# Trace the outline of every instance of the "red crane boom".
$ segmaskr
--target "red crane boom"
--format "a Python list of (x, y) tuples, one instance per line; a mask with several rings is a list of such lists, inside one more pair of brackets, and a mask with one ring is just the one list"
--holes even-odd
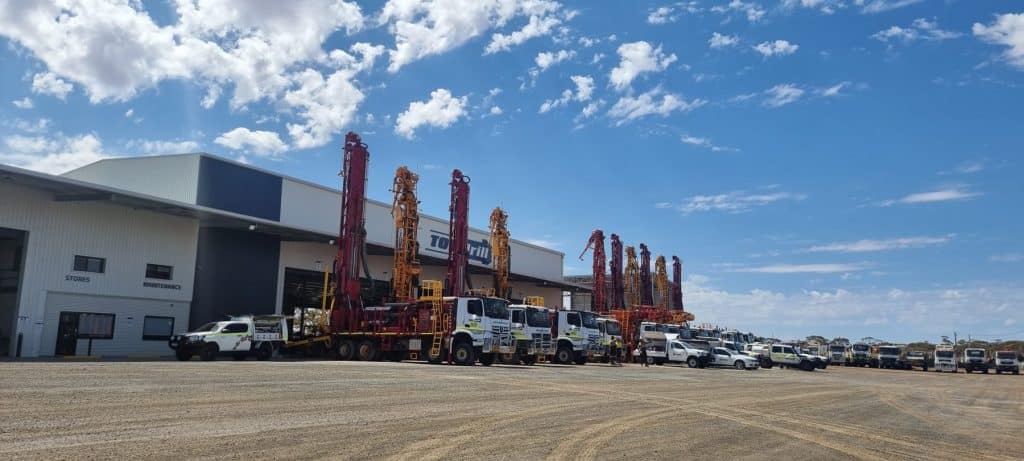
[(641, 256), (641, 265), (640, 269), (641, 289), (642, 298), (641, 301), (643, 305), (650, 306), (654, 304), (653, 297), (653, 287), (651, 277), (651, 254), (647, 246), (643, 243), (640, 244)]
[(682, 265), (680, 259), (676, 256), (672, 256), (673, 264), (673, 276), (672, 299), (671, 309), (676, 310), (683, 310), (682, 289)]
[(578, 259), (583, 260), (584, 255), (589, 249), (593, 248), (593, 290), (591, 311), (603, 313), (607, 310), (607, 304), (605, 300), (605, 267), (606, 259), (604, 248), (604, 235), (602, 230), (596, 229), (591, 235), (586, 246)]
[(338, 331), (354, 327), (357, 321), (362, 302), (360, 294), (361, 283), (359, 273), (365, 240), (365, 197), (369, 154), (367, 147), (356, 133), (348, 132), (345, 138), (343, 168), (340, 174), (343, 178), (341, 212), (338, 242), (338, 251), (334, 264), (335, 282), (332, 305), (332, 330)]
[(452, 173), (450, 213), (450, 222), (447, 275), (447, 296), (462, 296), (466, 285), (466, 273), (468, 266), (468, 206), (470, 177), (466, 176), (456, 168)]
[(611, 248), (611, 257), (609, 263), (609, 269), (611, 273), (612, 281), (612, 309), (625, 309), (624, 295), (623, 274), (623, 245), (618, 235), (613, 233), (611, 236), (610, 250)]

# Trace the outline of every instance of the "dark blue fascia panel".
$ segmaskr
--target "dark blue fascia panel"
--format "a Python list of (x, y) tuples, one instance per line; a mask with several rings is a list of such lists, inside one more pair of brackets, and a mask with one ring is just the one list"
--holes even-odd
[(200, 162), (197, 197), (197, 204), (222, 210), (276, 221), (280, 220), (282, 181), (280, 177), (213, 158), (202, 156)]
[(280, 239), (276, 236), (241, 230), (201, 227), (199, 231), (193, 300), (191, 306), (189, 328), (195, 328), (207, 322), (225, 320), (227, 315), (272, 314), (276, 312), (277, 284), (280, 249)]

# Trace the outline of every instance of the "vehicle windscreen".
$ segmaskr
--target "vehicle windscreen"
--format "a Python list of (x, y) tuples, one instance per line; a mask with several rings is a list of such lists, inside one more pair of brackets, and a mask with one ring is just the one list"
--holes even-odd
[(534, 327), (541, 327), (550, 328), (551, 324), (551, 319), (549, 314), (546, 310), (534, 308), (527, 308), (527, 325)]
[(908, 355), (910, 357), (920, 357), (924, 356), (924, 353), (920, 351), (911, 351), (913, 352), (909, 352)]
[(1013, 352), (997, 352), (997, 358), (1002, 359), (1009, 359), (1011, 360), (1016, 358), (1016, 354)]
[(654, 327), (654, 331), (659, 332), (665, 332), (665, 325), (661, 324), (656, 324)]
[(666, 329), (666, 333), (674, 334), (678, 334), (679, 332), (679, 328), (676, 326), (668, 326)]
[(210, 332), (215, 330), (217, 326), (218, 322), (211, 322), (205, 324), (194, 330), (192, 331), (195, 332)]
[(831, 352), (845, 352), (845, 347), (843, 346), (831, 346), (830, 349)]
[(882, 355), (899, 355), (900, 352), (899, 348), (891, 347), (883, 347), (879, 348), (879, 354)]
[(617, 336), (621, 335), (621, 325), (617, 322), (606, 322), (606, 333), (609, 335)]
[(967, 350), (966, 353), (968, 357), (979, 358), (984, 357), (984, 351), (982, 350)]
[(953, 351), (938, 351), (934, 354), (939, 358), (944, 358), (949, 359), (953, 358), (954, 355)]
[(596, 314), (589, 312), (581, 312), (582, 320), (582, 327), (592, 329), (597, 329), (597, 318)]
[(483, 298), (484, 306), (484, 313), (486, 317), (494, 319), (509, 319), (508, 304), (505, 300), (494, 298)]
[(866, 352), (870, 349), (868, 345), (853, 345), (851, 350), (858, 352)]

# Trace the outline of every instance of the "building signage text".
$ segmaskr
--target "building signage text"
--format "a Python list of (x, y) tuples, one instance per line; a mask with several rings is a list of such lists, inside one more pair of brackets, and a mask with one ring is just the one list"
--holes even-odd
[[(487, 266), (491, 265), (492, 257), (492, 251), (489, 242), (485, 239), (468, 241), (468, 259), (472, 262)], [(430, 232), (428, 245), (425, 251), (447, 255), (449, 246), (449, 236), (441, 232), (431, 230)]]

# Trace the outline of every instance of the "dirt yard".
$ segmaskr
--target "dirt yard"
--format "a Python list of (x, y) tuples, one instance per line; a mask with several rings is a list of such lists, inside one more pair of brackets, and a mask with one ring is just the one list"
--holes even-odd
[(835, 368), (812, 372), (778, 369), (750, 371), (602, 365), (468, 368), (405, 363), (317, 362), (215, 362), (0, 363), (0, 459), (104, 458), (351, 459), (657, 459), (699, 456), (706, 459), (1021, 459), (1024, 455), (1024, 380), (1019, 376), (973, 375)]

